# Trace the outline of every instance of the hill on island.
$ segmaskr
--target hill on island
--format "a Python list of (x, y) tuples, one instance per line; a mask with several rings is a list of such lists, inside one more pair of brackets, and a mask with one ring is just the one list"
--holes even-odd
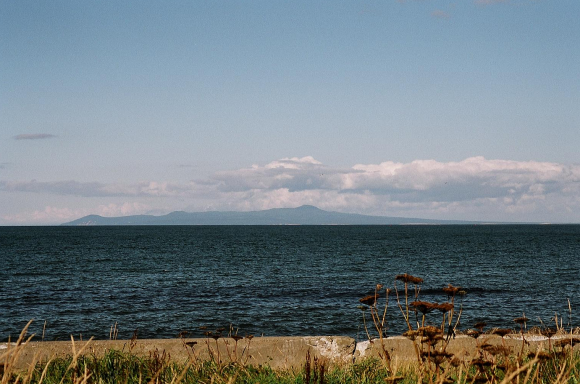
[(306, 205), (296, 208), (278, 208), (266, 210), (245, 212), (225, 211), (194, 212), (190, 213), (179, 211), (160, 216), (148, 215), (140, 215), (117, 217), (104, 217), (97, 215), (89, 215), (73, 221), (62, 224), (68, 226), (107, 225), (111, 226), (132, 225), (394, 225), (417, 224), (469, 224), (474, 222), (460, 221), (436, 220), (413, 218), (376, 216), (335, 212), (322, 210), (313, 206)]

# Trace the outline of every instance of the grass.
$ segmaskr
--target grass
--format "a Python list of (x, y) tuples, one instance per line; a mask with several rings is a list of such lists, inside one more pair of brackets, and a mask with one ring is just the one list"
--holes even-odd
[(292, 383), (300, 384), (339, 383), (451, 383), (578, 383), (580, 375), (580, 356), (576, 354), (565, 356), (554, 356), (544, 359), (531, 358), (523, 361), (519, 368), (508, 370), (499, 368), (501, 364), (490, 366), (453, 367), (440, 374), (431, 371), (431, 377), (415, 367), (393, 372), (379, 359), (368, 359), (356, 364), (335, 367), (327, 371), (319, 369), (316, 375), (313, 363), (308, 369), (307, 364), (300, 370), (274, 370), (266, 366), (249, 366), (234, 363), (218, 364), (215, 360), (180, 363), (158, 356), (152, 356), (145, 358), (138, 357), (128, 352), (110, 350), (103, 356), (83, 355), (76, 358), (72, 355), (37, 364), (26, 373), (4, 372), (2, 379), (2, 384), (41, 384), (72, 384), (93, 383), (106, 384), (121, 383), (125, 384), (158, 383)]

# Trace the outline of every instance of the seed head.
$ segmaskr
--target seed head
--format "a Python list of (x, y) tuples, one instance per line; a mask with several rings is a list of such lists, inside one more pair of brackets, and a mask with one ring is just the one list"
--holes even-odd
[(501, 345), (494, 345), (486, 344), (481, 346), (482, 349), (494, 356), (499, 355), (501, 355), (508, 356), (512, 351), (509, 347), (505, 347)]
[(415, 301), (410, 304), (414, 307), (414, 308), (423, 314), (426, 314), (432, 312), (433, 310), (438, 309), (439, 304), (420, 301)]
[(361, 302), (361, 303), (369, 306), (374, 306), (377, 300), (377, 295), (368, 295), (358, 300)]
[(537, 358), (538, 360), (543, 361), (548, 359), (552, 356), (548, 353), (544, 351), (540, 351), (536, 352), (530, 351), (527, 356), (528, 356), (529, 359)]
[(438, 342), (444, 339), (442, 335), (440, 334), (436, 335), (434, 335), (430, 337), (424, 337), (421, 341), (422, 344), (427, 344), (431, 346), (435, 346)]
[(418, 330), (419, 335), (432, 339), (436, 338), (438, 336), (442, 335), (443, 331), (439, 328), (434, 326), (426, 326), (424, 327), (420, 327)]
[(475, 338), (479, 337), (480, 333), (480, 332), (473, 329), (468, 329), (470, 330), (466, 331), (466, 335), (471, 336), (469, 337)]
[(502, 338), (507, 335), (513, 333), (513, 330), (509, 329), (501, 328), (497, 328), (493, 330), (492, 329), (492, 334), (495, 334), (501, 336)]
[(551, 328), (546, 328), (541, 330), (541, 334), (549, 338), (550, 338), (556, 334), (557, 332), (555, 329)]
[(411, 340), (415, 340), (415, 339), (418, 334), (418, 332), (413, 330), (409, 330), (405, 332), (404, 331), (403, 336), (406, 337)]
[(514, 319), (514, 322), (519, 325), (524, 325), (530, 320), (527, 317), (523, 316), (521, 317), (517, 317), (519, 318)]
[(485, 322), (478, 322), (473, 326), (481, 332), (483, 332), (483, 328), (487, 325)]
[(485, 350), (487, 348), (492, 346), (492, 344), (490, 344), (486, 341), (484, 341), (484, 342), (477, 347), (477, 348)]
[(423, 351), (421, 355), (424, 361), (428, 360), (432, 361), (435, 365), (440, 365), (447, 360), (452, 357), (454, 355), (445, 351)]
[(442, 304), (438, 304), (436, 309), (444, 313), (451, 311), (454, 307), (454, 305), (450, 303), (440, 303)]
[(443, 292), (447, 294), (449, 296), (454, 296), (459, 292), (461, 288), (460, 287), (456, 287), (450, 284), (447, 285), (449, 286), (442, 288)]
[(490, 361), (484, 360), (480, 358), (475, 359), (471, 360), (471, 365), (475, 366), (481, 369), (487, 366), (491, 366), (492, 364)]
[(417, 285), (423, 283), (423, 279), (418, 277), (413, 276), (409, 274), (405, 273), (406, 274), (400, 274), (395, 277), (395, 280), (397, 280), (401, 281), (405, 283), (411, 283)]

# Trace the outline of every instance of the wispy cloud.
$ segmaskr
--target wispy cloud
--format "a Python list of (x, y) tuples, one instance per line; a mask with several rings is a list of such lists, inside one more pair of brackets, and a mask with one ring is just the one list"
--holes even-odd
[(86, 197), (116, 196), (118, 193), (110, 193), (113, 191), (107, 191), (107, 185), (96, 182), (59, 181), (51, 182), (41, 182), (34, 180), (30, 181), (0, 181), (0, 191), (15, 192), (45, 193), (59, 195), (72, 195)]
[[(0, 181), (0, 191), (76, 196), (98, 200), (91, 213), (126, 214), (130, 212), (157, 211), (182, 209), (195, 210), (254, 210), (312, 204), (324, 209), (371, 214), (414, 217), (502, 221), (580, 221), (580, 165), (529, 161), (491, 160), (480, 157), (473, 157), (457, 162), (441, 162), (433, 160), (417, 160), (405, 163), (387, 161), (377, 164), (358, 164), (346, 168), (328, 166), (311, 157), (278, 159), (267, 164), (218, 173), (207, 179), (180, 183), (153, 181), (131, 184), (111, 184), (70, 181), (50, 182), (28, 181)], [(102, 203), (104, 198), (116, 202), (110, 208)], [(122, 205), (118, 199), (126, 200)]]
[(42, 133), (36, 133), (34, 134), (20, 134), (13, 137), (16, 140), (38, 140), (55, 138), (56, 136), (52, 134)]
[(474, 3), (478, 5), (491, 5), (501, 3), (506, 3), (510, 1), (508, 0), (474, 0)]
[(431, 16), (438, 19), (449, 19), (450, 17), (449, 13), (446, 12), (441, 10), (435, 10), (431, 12)]
[[(40, 182), (42, 181), (30, 180), (32, 181), (0, 181), (0, 191), (16, 192), (40, 193), (67, 196), (92, 197), (168, 197), (193, 196), (196, 191), (202, 191), (208, 187), (203, 184), (198, 185), (194, 182), (179, 184), (152, 181), (133, 184), (112, 183), (108, 184), (96, 182), (80, 182), (72, 180), (66, 181)], [(214, 185), (216, 182), (205, 182), (205, 185)]]

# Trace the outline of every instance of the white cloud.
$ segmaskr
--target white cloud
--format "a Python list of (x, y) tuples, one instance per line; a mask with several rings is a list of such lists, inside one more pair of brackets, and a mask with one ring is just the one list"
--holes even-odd
[(408, 163), (385, 162), (378, 164), (359, 164), (347, 169), (330, 168), (316, 162), (316, 166), (302, 167), (282, 167), (272, 168), (270, 163), (263, 167), (255, 166), (249, 169), (219, 173), (215, 177), (223, 190), (238, 190), (287, 188), (293, 190), (330, 189), (339, 191), (352, 190), (366, 190), (378, 193), (399, 193), (431, 191), (441, 188), (450, 190), (454, 187), (467, 187), (479, 190), (483, 187), (492, 194), (509, 189), (513, 191), (523, 190), (537, 183), (546, 186), (559, 183), (561, 187), (580, 181), (580, 166), (568, 166), (555, 163), (523, 162), (500, 160), (487, 160), (482, 157), (473, 157), (462, 161), (445, 163), (432, 160), (418, 160)]
[[(321, 165), (321, 163), (310, 156), (299, 158), (295, 157), (291, 158), (284, 158), (267, 164), (264, 168), (269, 169), (281, 168), (288, 169), (302, 169), (315, 168)], [(256, 164), (254, 167), (259, 168)]]
[[(418, 160), (407, 163), (385, 162), (378, 164), (359, 164), (347, 169), (331, 168), (313, 160), (304, 165), (294, 160), (292, 166), (274, 167), (269, 164), (236, 171), (223, 172), (215, 176), (220, 193), (234, 201), (239, 201), (242, 209), (260, 209), (267, 207), (312, 204), (331, 209), (368, 213), (409, 215), (434, 217), (439, 214), (452, 215), (466, 219), (478, 220), (482, 215), (491, 220), (491, 212), (497, 212), (497, 220), (525, 220), (531, 217), (540, 217), (544, 213), (554, 217), (553, 213), (571, 206), (577, 214), (579, 209), (577, 196), (580, 192), (580, 166), (530, 161), (488, 160), (482, 157), (472, 157), (459, 162), (440, 162), (433, 160)], [(528, 212), (526, 218), (508, 217), (513, 212)]]
[[(499, 160), (489, 160), (482, 157), (473, 157), (457, 162), (441, 162), (433, 160), (417, 160), (406, 163), (388, 161), (377, 164), (357, 164), (349, 168), (337, 168), (326, 165), (310, 157), (287, 158), (236, 170), (217, 173), (209, 179), (181, 183), (162, 181), (147, 181), (135, 184), (80, 183), (75, 181), (53, 182), (16, 182), (0, 181), (0, 192), (47, 194), (60, 196), (67, 201), (71, 195), (88, 203), (75, 210), (52, 208), (33, 212), (23, 216), (4, 217), (5, 222), (29, 221), (36, 222), (51, 216), (64, 222), (93, 212), (107, 217), (184, 209), (193, 210), (255, 210), (311, 204), (323, 209), (370, 214), (413, 217), (494, 221), (555, 221), (580, 222), (580, 166), (547, 162)], [(118, 202), (119, 197), (129, 202)], [(109, 199), (114, 202), (102, 204)]]

